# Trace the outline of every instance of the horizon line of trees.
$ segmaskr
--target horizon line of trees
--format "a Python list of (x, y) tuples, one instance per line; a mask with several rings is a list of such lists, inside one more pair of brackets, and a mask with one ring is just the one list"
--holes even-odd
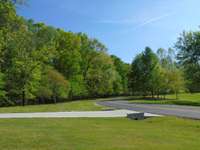
[(178, 100), (178, 92), (186, 92), (195, 93), (200, 92), (200, 31), (190, 32), (183, 31), (183, 33), (179, 36), (177, 41), (174, 46), (175, 50), (170, 48), (167, 50), (161, 48), (157, 50), (157, 53), (155, 53), (148, 47), (145, 48), (144, 52), (143, 52), (135, 57), (131, 65), (129, 76), (129, 89), (131, 90), (132, 94), (139, 95), (147, 96), (151, 95), (154, 99), (156, 95), (158, 99), (162, 95), (165, 100), (165, 95), (168, 94), (175, 93)]
[(32, 20), (27, 20), (22, 17), (17, 15), (15, 5), (15, 3), (20, 1), (2, 0), (0, 2), (0, 105), (14, 105), (23, 100), (23, 105), (25, 104), (25, 100), (36, 99), (41, 103), (52, 102), (56, 102), (62, 99), (71, 99), (97, 97), (101, 97), (113, 95), (123, 95), (128, 94), (128, 80), (127, 76), (129, 69), (129, 64), (124, 63), (121, 59), (116, 56), (108, 54), (106, 46), (96, 39), (90, 38), (85, 33), (79, 33), (67, 32), (61, 29), (48, 26), (43, 23), (36, 23)]
[(108, 54), (106, 46), (96, 39), (90, 38), (85, 33), (79, 33), (67, 32), (61, 29), (48, 26), (43, 23), (37, 23), (32, 20), (27, 20), (16, 14), (16, 3), (21, 4), (25, 2), (24, 0), (0, 0), (0, 106), (4, 106), (31, 103), (55, 103), (59, 101), (70, 99), (89, 98), (124, 95), (132, 95), (151, 96), (153, 98), (165, 98), (166, 94), (176, 93), (178, 99), (178, 93), (183, 91), (196, 92), (200, 92), (200, 32), (183, 32), (175, 45), (175, 50), (170, 48), (167, 50), (160, 48), (155, 54), (152, 49), (148, 47), (141, 53), (136, 56), (131, 64), (126, 63), (116, 56)]

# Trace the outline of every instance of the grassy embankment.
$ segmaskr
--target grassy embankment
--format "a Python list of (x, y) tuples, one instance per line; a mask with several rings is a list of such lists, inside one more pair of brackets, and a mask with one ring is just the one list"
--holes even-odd
[(134, 103), (151, 104), (170, 104), (181, 105), (196, 106), (200, 106), (200, 93), (188, 94), (190, 93), (186, 93), (182, 94), (179, 94), (179, 98), (180, 99), (176, 100), (175, 95), (168, 95), (166, 96), (166, 100), (159, 100), (145, 99), (147, 100), (141, 99), (142, 100), (135, 99), (130, 100), (130, 102)]
[(21, 113), (28, 112), (56, 112), (73, 111), (88, 111), (101, 110), (105, 110), (106, 108), (102, 106), (96, 105), (95, 100), (84, 100), (80, 101), (76, 101), (63, 103), (54, 104), (38, 105), (31, 105), (23, 107), (23, 106), (5, 107), (0, 108), (0, 113), (12, 113), (23, 112)]

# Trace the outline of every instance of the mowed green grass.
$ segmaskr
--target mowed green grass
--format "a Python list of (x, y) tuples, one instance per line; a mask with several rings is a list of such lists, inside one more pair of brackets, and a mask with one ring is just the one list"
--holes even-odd
[[(141, 121), (136, 121), (125, 118), (68, 118), (58, 119), (54, 118), (48, 119), (0, 119), (0, 149), (5, 150), (153, 150), (157, 149), (168, 150), (199, 150), (200, 144), (200, 121), (195, 120), (183, 119), (172, 117), (155, 117), (157, 118), (152, 118)], [(4, 113), (7, 112), (32, 112), (67, 111), (71, 111), (104, 110), (105, 108), (95, 104), (96, 101), (88, 100), (84, 100), (82, 101), (77, 101), (73, 102), (48, 105), (31, 106), (21, 107), (15, 107), (1, 108), (0, 112)]]
[(106, 119), (102, 118), (94, 119), (49, 119), (0, 119), (0, 149), (5, 150), (199, 150), (200, 146), (200, 121), (180, 119), (176, 118), (167, 118), (163, 117), (161, 118), (153, 118), (142, 121), (135, 121), (124, 118)]
[(105, 107), (97, 105), (95, 100), (84, 100), (80, 101), (76, 101), (63, 103), (54, 104), (42, 105), (36, 105), (28, 106), (22, 107), (24, 106), (8, 107), (4, 107), (0, 108), (0, 113), (7, 113), (28, 112), (55, 112), (72, 111), (87, 111), (100, 110), (104, 110), (105, 108)]
[(188, 93), (183, 93), (185, 94), (179, 94), (179, 98), (177, 101), (175, 95), (167, 95), (166, 98), (168, 99), (164, 100), (130, 100), (130, 102), (135, 103), (150, 104), (168, 104), (183, 105), (196, 106), (200, 106), (200, 93), (196, 93), (192, 94)]

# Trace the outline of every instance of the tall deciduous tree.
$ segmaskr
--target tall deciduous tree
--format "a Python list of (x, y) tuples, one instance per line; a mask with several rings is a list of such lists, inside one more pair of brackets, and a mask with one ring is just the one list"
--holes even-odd
[(85, 89), (83, 78), (83, 76), (81, 72), (81, 62), (82, 56), (81, 58), (80, 50), (81, 42), (79, 36), (70, 32), (65, 32), (61, 30), (59, 30), (59, 36), (57, 42), (57, 55), (55, 59), (54, 60), (55, 68), (59, 71), (70, 81), (71, 89), (70, 93), (71, 97), (76, 96), (78, 97), (84, 95)]
[(124, 63), (121, 59), (114, 55), (111, 55), (111, 57), (114, 63), (114, 65), (118, 75), (118, 80), (116, 80), (115, 84), (117, 84), (113, 87), (115, 87), (119, 90), (116, 90), (116, 93), (121, 94), (128, 94), (129, 90), (128, 92), (128, 80), (129, 66), (130, 68), (129, 64)]
[(57, 102), (59, 98), (68, 98), (68, 96), (70, 88), (69, 82), (67, 81), (63, 75), (51, 67), (47, 67), (46, 65), (46, 67), (43, 71), (42, 76), (42, 80), (40, 81), (40, 85), (37, 92), (37, 96), (41, 99), (40, 100), (44, 101), (45, 98), (51, 99), (55, 104)]
[(132, 88), (133, 92), (139, 92), (145, 94), (143, 95), (147, 95), (151, 93), (152, 97), (156, 94), (160, 85), (160, 77), (161, 79), (160, 72), (160, 67), (158, 58), (154, 52), (148, 47), (146, 47), (145, 51), (141, 54), (136, 57), (132, 64), (130, 75), (130, 87)]
[(198, 31), (196, 32), (183, 32), (181, 36), (179, 38), (176, 44), (176, 47), (178, 51), (177, 59), (179, 60), (179, 63), (183, 68), (187, 82), (187, 88), (192, 92), (199, 92), (200, 90), (200, 49), (200, 32)]
[(98, 57), (95, 57), (95, 59), (93, 59), (92, 64), (88, 71), (88, 73), (86, 77), (86, 80), (89, 93), (93, 96), (97, 96), (112, 95), (113, 93), (113, 83), (115, 80), (116, 79), (114, 67), (112, 60), (105, 52), (98, 52)]
[(163, 73), (162, 82), (162, 88), (161, 93), (165, 95), (166, 94), (173, 93), (171, 92), (175, 93), (177, 98), (178, 98), (178, 93), (185, 90), (185, 82), (181, 68), (178, 68), (178, 66), (175, 60), (175, 52), (170, 48), (167, 50), (160, 48), (157, 52), (162, 69), (162, 75)]

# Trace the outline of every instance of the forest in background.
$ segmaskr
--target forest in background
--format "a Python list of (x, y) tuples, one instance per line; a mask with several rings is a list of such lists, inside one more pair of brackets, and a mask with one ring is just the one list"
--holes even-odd
[(200, 32), (183, 32), (175, 45), (175, 50), (171, 49), (167, 50), (160, 48), (156, 53), (148, 47), (140, 54), (135, 57), (131, 65), (124, 62), (118, 57), (114, 55), (109, 55), (106, 46), (96, 39), (90, 37), (84, 33), (78, 33), (68, 32), (61, 29), (52, 27), (42, 23), (38, 23), (33, 20), (28, 20), (16, 14), (16, 3), (20, 4), (24, 1), (8, 0), (0, 0), (0, 106), (4, 106), (35, 103), (54, 103), (67, 100), (113, 96), (126, 95), (135, 95), (150, 96), (160, 98), (165, 95), (171, 93), (175, 93), (178, 99), (178, 93), (186, 91), (195, 92), (200, 92)]

